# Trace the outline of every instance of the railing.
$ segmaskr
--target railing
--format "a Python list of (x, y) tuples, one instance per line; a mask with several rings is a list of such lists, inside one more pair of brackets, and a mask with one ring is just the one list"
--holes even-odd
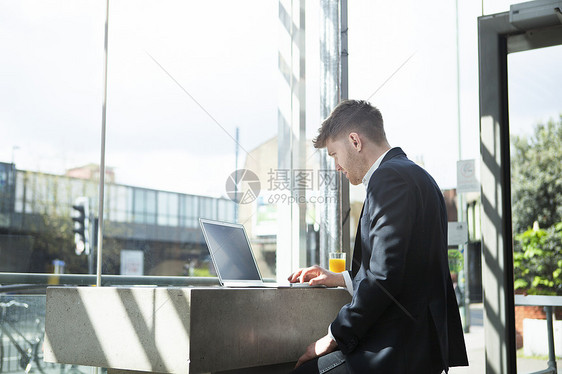
[[(29, 364), (23, 365), (21, 360), (22, 354), (18, 351), (18, 347), (27, 348), (28, 342), (24, 338), (36, 331), (36, 327), (32, 324), (38, 320), (42, 324), (44, 323), (45, 309), (45, 291), (47, 287), (53, 285), (84, 286), (91, 286), (96, 284), (96, 276), (85, 274), (55, 274), (33, 273), (0, 273), (0, 302), (12, 300), (29, 304), (29, 309), (14, 321), (14, 326), (22, 332), (22, 337), (11, 330), (5, 331), (4, 321), (0, 319), (0, 373), (25, 374), (32, 370), (41, 374), (46, 370), (50, 372), (56, 371), (62, 374), (82, 374), (81, 367), (74, 365), (62, 365), (42, 362), (42, 356), (36, 359), (35, 355), (31, 356)], [(208, 277), (196, 277), (178, 276), (174, 277), (154, 276), (130, 276), (102, 275), (102, 286), (160, 286), (183, 287), (219, 286), (218, 278)], [(42, 338), (42, 333), (33, 336)]]
[(562, 296), (554, 296), (532, 295), (525, 296), (523, 295), (515, 295), (515, 306), (543, 306), (546, 312), (548, 340), (548, 348), (549, 352), (548, 357), (548, 368), (544, 370), (532, 373), (533, 374), (557, 374), (557, 366), (555, 353), (554, 340), (553, 315), (553, 308), (556, 306), (562, 306)]
[[(0, 292), (13, 292), (26, 289), (35, 288), (39, 288), (51, 285), (65, 285), (84, 286), (96, 284), (96, 276), (87, 274), (57, 274), (35, 273), (0, 273), (0, 288)], [(219, 285), (218, 278), (214, 277), (160, 276), (137, 276), (115, 275), (101, 275), (102, 286), (140, 285), (181, 287), (200, 286), (214, 286)]]

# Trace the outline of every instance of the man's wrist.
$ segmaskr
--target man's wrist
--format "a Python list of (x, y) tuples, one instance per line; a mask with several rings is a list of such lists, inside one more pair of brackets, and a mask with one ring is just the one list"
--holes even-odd
[(345, 287), (349, 293), (353, 296), (353, 283), (351, 279), (350, 273), (348, 271), (344, 271), (342, 274), (344, 280), (345, 286)]
[(329, 337), (335, 342), (336, 340), (332, 333), (331, 328), (331, 324), (328, 329), (328, 332), (327, 336)]

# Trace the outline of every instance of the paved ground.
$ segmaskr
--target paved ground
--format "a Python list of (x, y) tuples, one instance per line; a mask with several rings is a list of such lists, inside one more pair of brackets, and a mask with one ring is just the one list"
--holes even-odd
[[(450, 368), (449, 374), (481, 374), (485, 373), (485, 357), (484, 340), (483, 313), (482, 304), (471, 304), (471, 323), (470, 332), (464, 335), (469, 358), (469, 367)], [(547, 369), (547, 360), (530, 358), (518, 357), (517, 362), (517, 374), (524, 374), (531, 373), (542, 370)], [(562, 360), (557, 360), (558, 373), (562, 373)]]

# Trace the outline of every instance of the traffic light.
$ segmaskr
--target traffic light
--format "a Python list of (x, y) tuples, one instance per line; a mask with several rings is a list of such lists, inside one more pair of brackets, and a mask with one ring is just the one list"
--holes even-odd
[(75, 202), (72, 206), (73, 209), (72, 214), (75, 248), (76, 255), (81, 255), (82, 253), (89, 254), (90, 252), (89, 227), (90, 220), (89, 213), (89, 199), (86, 197), (80, 197), (75, 200)]

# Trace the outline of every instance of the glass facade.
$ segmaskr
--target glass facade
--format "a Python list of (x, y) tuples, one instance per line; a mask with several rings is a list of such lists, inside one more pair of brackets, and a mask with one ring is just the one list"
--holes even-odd
[[(321, 13), (322, 2), (262, 0), (188, 2), (177, 0), (111, 0), (109, 18), (104, 190), (102, 274), (139, 276), (138, 283), (143, 284), (142, 276), (214, 276), (198, 221), (199, 217), (244, 224), (264, 278), (284, 277), (292, 268), (323, 262), (318, 249), (326, 199), (324, 184), (334, 176), (320, 167), (321, 153), (310, 145), (321, 123), (321, 85), (339, 88), (336, 82), (323, 82), (321, 62), (337, 70), (343, 53), (349, 61), (349, 97), (368, 100), (382, 110), (391, 146), (402, 146), (410, 158), (427, 168), (443, 189), (454, 189), (457, 157), (479, 159), (478, 126), (477, 16), (505, 11), (513, 1), (460, 2), (457, 10), (449, 0), (374, 3), (370, 0), (348, 0), (349, 48), (329, 61), (322, 61), (321, 54), (330, 40), (319, 34), (334, 27)], [(0, 128), (0, 286), (5, 293), (24, 274), (94, 274), (99, 212), (105, 4), (95, 0), (65, 1), (22, 0), (15, 2), (0, 2)], [(531, 107), (516, 92), (538, 92), (541, 99), (560, 98), (551, 86), (528, 90), (535, 80), (516, 72), (522, 66), (515, 56), (510, 63), (515, 91), (510, 93), (510, 110)], [(87, 201), (90, 254), (77, 254), (74, 217), (78, 198)], [(349, 218), (352, 244), (365, 192), (362, 185), (350, 187)], [(471, 240), (479, 240), (479, 206), (468, 209)], [(459, 15), (459, 56), (455, 55), (455, 12)], [(538, 69), (543, 87), (559, 80), (543, 78), (547, 68)], [(549, 115), (560, 109), (549, 100)], [(513, 112), (513, 118), (526, 120), (524, 113)], [(4, 359), (9, 371), (20, 371)], [(5, 335), (0, 342), (7, 348), (9, 344)], [(44, 300), (35, 303), (40, 312)]]

